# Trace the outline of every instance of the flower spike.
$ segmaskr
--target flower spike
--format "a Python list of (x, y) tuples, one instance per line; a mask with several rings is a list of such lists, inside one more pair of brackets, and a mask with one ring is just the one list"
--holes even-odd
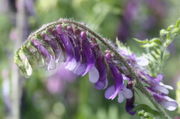
[[(163, 108), (159, 107), (159, 104), (165, 108), (171, 111), (175, 110), (177, 107), (177, 103), (172, 99), (168, 97), (169, 89), (173, 89), (171, 87), (162, 83), (163, 76), (164, 75), (160, 74), (155, 77), (151, 76), (149, 72), (146, 67), (148, 64), (148, 60), (143, 57), (138, 57), (134, 54), (120, 47), (116, 47), (111, 43), (80, 23), (65, 19), (61, 19), (59, 20), (48, 24), (44, 26), (30, 35), (26, 41), (22, 46), (16, 53), (15, 58), (15, 62), (20, 69), (22, 73), (29, 77), (32, 73), (34, 68), (39, 67), (44, 67), (49, 70), (54, 69), (58, 64), (63, 63), (65, 68), (70, 71), (71, 71), (79, 76), (85, 76), (87, 73), (89, 76), (89, 81), (94, 84), (95, 88), (100, 90), (105, 89), (105, 98), (112, 100), (117, 97), (118, 102), (121, 103), (126, 99), (126, 111), (131, 114), (135, 114), (134, 107), (135, 97), (134, 90), (135, 86), (149, 97), (153, 104), (157, 104), (157, 108), (168, 117), (165, 112)], [(99, 41), (103, 43), (108, 49), (105, 53), (99, 44)], [(134, 85), (133, 80), (138, 84), (139, 85)], [(108, 82), (113, 83), (108, 85)], [(145, 61), (144, 65), (141, 63)]]

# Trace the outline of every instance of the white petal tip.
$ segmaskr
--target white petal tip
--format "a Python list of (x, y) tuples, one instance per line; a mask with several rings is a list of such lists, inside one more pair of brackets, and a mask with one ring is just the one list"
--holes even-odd
[(99, 73), (96, 67), (92, 67), (92, 68), (89, 72), (89, 81), (92, 83), (96, 83), (98, 81), (99, 77)]

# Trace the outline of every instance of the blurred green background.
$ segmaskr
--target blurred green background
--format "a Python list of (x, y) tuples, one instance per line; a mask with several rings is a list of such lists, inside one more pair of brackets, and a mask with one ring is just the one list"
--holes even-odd
[[(158, 36), (160, 29), (174, 23), (180, 16), (180, 0), (98, 0), (25, 0), (25, 27), (24, 31), (26, 31), (25, 38), (31, 32), (38, 28), (42, 25), (52, 21), (58, 20), (60, 18), (67, 18), (79, 21), (87, 24), (89, 27), (103, 36), (112, 40), (113, 42), (117, 38), (132, 48), (133, 51), (139, 54), (143, 51), (132, 39), (133, 37), (137, 37), (141, 39), (150, 38)], [(95, 89), (91, 83), (89, 83), (87, 76), (75, 79), (65, 80), (54, 72), (48, 73), (42, 70), (37, 70), (32, 77), (24, 80), (22, 89), (22, 97), (20, 100), (20, 117), (23, 119), (138, 119), (138, 115), (132, 116), (127, 113), (124, 108), (125, 104), (118, 104), (116, 100), (111, 101), (104, 99), (104, 91), (99, 91)], [(0, 79), (1, 88), (0, 99), (0, 119), (10, 118), (13, 100), (10, 98), (13, 93), (11, 80), (13, 80), (13, 72), (12, 68), (15, 43), (18, 39), (18, 36), (16, 32), (17, 22), (18, 7), (17, 2), (19, 0), (0, 0), (0, 74), (1, 72)], [(178, 89), (176, 85), (180, 80), (180, 41), (178, 37), (175, 41), (169, 48), (171, 56), (164, 67), (164, 73), (166, 78), (164, 81), (165, 83), (173, 86), (176, 90), (171, 91), (170, 96), (180, 101), (180, 97), (176, 97), (176, 93), (180, 92), (180, 88)], [(140, 102), (147, 104), (147, 100), (140, 94), (140, 96), (136, 96), (136, 103)], [(180, 111), (176, 110), (175, 112), (171, 112), (171, 114), (175, 119), (180, 119)]]

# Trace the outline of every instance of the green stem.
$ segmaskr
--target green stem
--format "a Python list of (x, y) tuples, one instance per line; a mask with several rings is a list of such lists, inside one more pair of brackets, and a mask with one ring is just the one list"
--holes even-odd
[(141, 81), (141, 80), (133, 69), (126, 61), (116, 48), (104, 38), (102, 38), (102, 37), (91, 30), (84, 25), (80, 24), (82, 23), (75, 22), (71, 20), (64, 19), (60, 19), (60, 20), (50, 23), (44, 26), (37, 31), (30, 35), (28, 39), (31, 39), (31, 37), (45, 30), (46, 29), (53, 27), (56, 25), (65, 23), (74, 25), (89, 32), (89, 33), (101, 42), (106, 46), (112, 51), (114, 52), (114, 53), (122, 63), (126, 67), (130, 74), (133, 79), (136, 80), (136, 87), (145, 95), (149, 98), (149, 99), (162, 115), (165, 119), (171, 119), (171, 118), (161, 105), (157, 102), (155, 100), (153, 97), (146, 89), (143, 85)]

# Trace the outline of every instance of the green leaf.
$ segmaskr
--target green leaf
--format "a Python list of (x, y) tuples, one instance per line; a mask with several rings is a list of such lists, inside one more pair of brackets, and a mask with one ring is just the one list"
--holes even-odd
[(180, 18), (176, 23), (175, 27), (180, 27)]
[(140, 40), (136, 38), (134, 38), (132, 39), (139, 43), (145, 44), (149, 43), (149, 40), (148, 39), (144, 40)]
[[(163, 37), (164, 37), (168, 34), (170, 33), (166, 30), (164, 29), (163, 29), (161, 30), (160, 31), (160, 36)], [(169, 27), (169, 29), (170, 29), (170, 28)]]
[(145, 48), (149, 48), (158, 46), (159, 45), (154, 42), (150, 43), (149, 43), (142, 45), (141, 46)]
[(144, 110), (144, 111), (149, 113), (155, 116), (160, 116), (160, 113), (157, 111), (148, 106), (149, 105), (144, 104), (141, 104), (137, 105), (134, 109), (134, 111), (140, 111)]
[(159, 45), (162, 45), (162, 43), (160, 39), (158, 38), (152, 38), (154, 39), (150, 40), (150, 43), (155, 43)]

